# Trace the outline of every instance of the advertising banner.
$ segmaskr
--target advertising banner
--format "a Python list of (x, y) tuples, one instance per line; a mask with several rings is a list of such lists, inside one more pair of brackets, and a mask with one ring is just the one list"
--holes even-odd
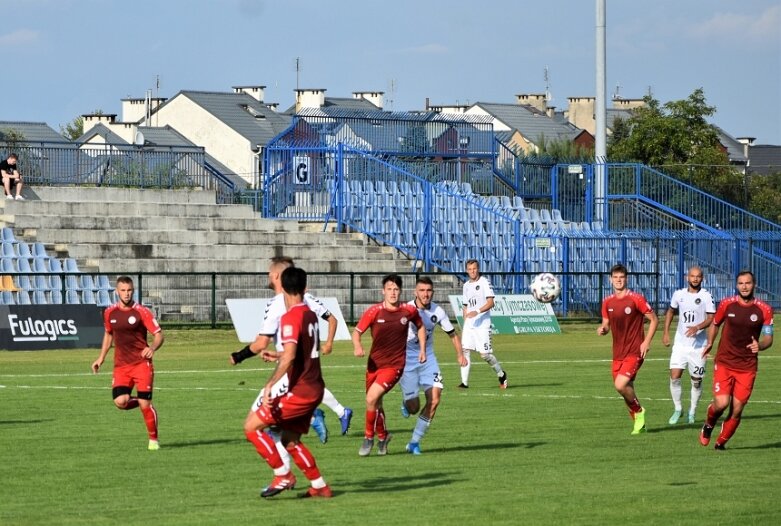
[[(561, 331), (551, 305), (538, 302), (532, 295), (497, 295), (494, 299), (495, 305), (491, 312), (493, 334), (559, 334)], [(463, 328), (462, 305), (462, 295), (450, 295), (449, 299), (459, 324)]]
[[(225, 299), (239, 341), (243, 343), (252, 343), (259, 332), (268, 299)], [(338, 321), (337, 330), (335, 340), (350, 340), (351, 336), (336, 298), (332, 297), (317, 297)], [(328, 324), (324, 319), (319, 319), (319, 332), (320, 340), (324, 342), (327, 337)]]
[(100, 348), (104, 333), (101, 308), (94, 305), (0, 305), (0, 348), (7, 350), (38, 350), (88, 348)]

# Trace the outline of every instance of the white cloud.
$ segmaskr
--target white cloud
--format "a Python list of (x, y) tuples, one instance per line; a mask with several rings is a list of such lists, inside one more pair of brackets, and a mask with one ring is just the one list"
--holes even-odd
[(748, 40), (754, 42), (766, 42), (778, 44), (781, 33), (781, 6), (773, 6), (758, 14), (716, 13), (711, 18), (692, 28), (691, 34), (696, 38), (711, 39)]
[(38, 31), (27, 29), (20, 29), (11, 33), (0, 35), (0, 47), (8, 47), (26, 45), (37, 41), (40, 35)]
[(403, 53), (418, 54), (444, 54), (448, 52), (449, 48), (445, 45), (434, 43), (418, 46), (400, 49), (399, 52)]

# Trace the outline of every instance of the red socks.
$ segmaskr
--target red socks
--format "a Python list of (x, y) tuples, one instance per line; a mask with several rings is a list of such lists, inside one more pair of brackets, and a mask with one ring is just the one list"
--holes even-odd
[(275, 443), (271, 436), (263, 432), (255, 431), (245, 432), (245, 435), (250, 442), (254, 445), (258, 453), (268, 464), (273, 469), (281, 468), (284, 464), (280, 456)]
[(304, 474), (308, 480), (315, 480), (321, 477), (320, 473), (313, 456), (309, 450), (304, 444), (299, 442), (298, 444), (289, 444), (286, 449), (290, 454), (296, 465)]
[[(158, 440), (158, 424), (157, 413), (153, 406), (150, 406), (146, 408), (141, 407), (141, 411), (148, 431), (149, 439), (152, 440)], [(137, 399), (130, 399), (135, 401), (137, 406), (138, 404)]]
[(727, 418), (723, 423), (719, 437), (717, 439), (716, 444), (722, 445), (726, 443), (734, 434), (736, 430), (740, 424), (740, 419), (731, 418)]
[(376, 433), (378, 439), (383, 440), (387, 437), (387, 431), (385, 425), (385, 415), (383, 409), (371, 410), (366, 409), (365, 438), (369, 439), (373, 439)]

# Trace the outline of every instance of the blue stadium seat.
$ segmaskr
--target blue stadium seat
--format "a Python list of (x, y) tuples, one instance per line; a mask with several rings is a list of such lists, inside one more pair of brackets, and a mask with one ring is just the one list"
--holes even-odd
[(82, 290), (81, 286), (80, 286), (78, 278), (74, 275), (66, 275), (65, 278), (65, 283), (67, 291), (78, 291)]
[(63, 304), (63, 300), (62, 293), (60, 289), (53, 289), (50, 294), (51, 298), (51, 304)]
[(41, 290), (34, 290), (32, 298), (32, 303), (36, 305), (45, 305), (49, 304), (49, 300), (45, 291)]
[(110, 294), (108, 290), (103, 289), (99, 289), (97, 293), (97, 302), (96, 304), (100, 307), (109, 307), (112, 303)]
[(29, 244), (22, 241), (17, 244), (17, 249), (19, 257), (28, 258), (32, 258), (33, 256)]
[(52, 257), (50, 258), (49, 259), (49, 268), (51, 272), (57, 272), (55, 273), (63, 272), (63, 267), (61, 262), (58, 258)]
[(24, 290), (33, 290), (34, 286), (29, 275), (18, 275), (17, 281), (18, 287)]
[(16, 292), (17, 296), (17, 305), (32, 305), (32, 302), (28, 290), (20, 290)]
[(33, 272), (50, 273), (48, 260), (48, 256), (45, 257), (37, 256), (33, 258), (33, 264), (32, 266)]
[(37, 275), (33, 276), (33, 289), (36, 290), (47, 291), (52, 289), (51, 284), (48, 276), (42, 275)]
[(1, 246), (0, 253), (0, 257), (15, 258), (19, 255), (16, 252), (14, 243), (10, 242), (3, 241)]
[(86, 289), (82, 291), (82, 303), (85, 304), (96, 304), (97, 301), (93, 291), (94, 290)]
[(97, 280), (96, 285), (99, 290), (105, 290), (109, 291), (114, 289), (107, 275), (102, 274), (97, 276)]
[(18, 269), (16, 265), (16, 261), (14, 258), (6, 257), (2, 257), (0, 260), (0, 272), (5, 273), (17, 273)]
[(10, 291), (4, 290), (0, 292), (0, 304), (9, 305), (15, 305), (16, 301), (14, 293)]
[(66, 304), (80, 304), (81, 300), (79, 296), (78, 291), (74, 290), (67, 290), (66, 293)]
[(76, 260), (72, 258), (66, 258), (63, 262), (63, 268), (65, 272), (69, 272), (76, 273), (81, 272), (78, 267)]
[(12, 242), (10, 243), (16, 242), (16, 239), (13, 233), (13, 230), (9, 227), (2, 227), (2, 232), (0, 236), (0, 240), (3, 242)]
[(34, 257), (48, 257), (48, 254), (46, 252), (45, 247), (42, 243), (38, 242), (34, 242), (32, 249), (32, 252)]
[(83, 290), (93, 290), (97, 289), (92, 276), (88, 274), (80, 275), (80, 285)]

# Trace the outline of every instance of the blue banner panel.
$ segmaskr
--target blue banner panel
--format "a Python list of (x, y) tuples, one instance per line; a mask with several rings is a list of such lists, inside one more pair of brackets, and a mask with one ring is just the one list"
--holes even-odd
[(0, 350), (41, 350), (87, 348), (97, 348), (101, 346), (104, 332), (102, 320), (102, 309), (94, 305), (1, 305), (0, 310)]

